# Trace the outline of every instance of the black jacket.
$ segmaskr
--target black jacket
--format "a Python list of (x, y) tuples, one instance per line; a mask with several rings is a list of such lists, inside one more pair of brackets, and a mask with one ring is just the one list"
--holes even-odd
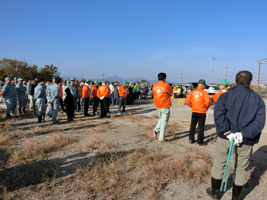
[(226, 139), (226, 132), (232, 133), (241, 132), (243, 137), (243, 143), (252, 146), (259, 141), (262, 129), (264, 128), (266, 115), (265, 104), (261, 97), (248, 87), (243, 85), (239, 85), (232, 88), (227, 92), (222, 94), (218, 99), (215, 106), (214, 113), (214, 118), (216, 125), (216, 129), (218, 137)]
[(29, 89), (29, 93), (27, 94), (34, 96), (34, 88), (37, 86), (35, 85), (31, 83), (30, 82)]

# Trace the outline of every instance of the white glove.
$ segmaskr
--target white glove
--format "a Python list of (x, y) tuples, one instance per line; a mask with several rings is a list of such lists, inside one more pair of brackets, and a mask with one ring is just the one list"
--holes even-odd
[(103, 96), (98, 99), (102, 100), (104, 99), (104, 96)]
[(235, 133), (232, 133), (227, 136), (227, 138), (231, 141), (233, 137), (236, 146), (239, 146), (243, 141), (243, 137), (241, 133), (239, 132)]

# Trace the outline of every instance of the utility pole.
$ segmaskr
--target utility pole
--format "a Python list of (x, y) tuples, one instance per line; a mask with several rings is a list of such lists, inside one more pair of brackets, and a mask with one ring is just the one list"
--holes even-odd
[(83, 78), (83, 67), (82, 69), (82, 80)]
[(225, 67), (226, 69), (226, 78), (225, 78), (227, 81), (227, 68), (229, 67)]
[(183, 73), (181, 73), (181, 83), (183, 86)]
[(212, 59), (211, 72), (210, 85), (212, 83), (212, 79), (213, 71), (213, 60), (215, 60), (215, 57), (213, 55)]
[(102, 74), (103, 78), (103, 82), (104, 80), (104, 74)]

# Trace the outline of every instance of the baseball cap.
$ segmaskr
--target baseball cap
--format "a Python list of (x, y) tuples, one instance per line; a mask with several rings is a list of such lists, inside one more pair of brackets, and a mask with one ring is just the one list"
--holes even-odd
[(226, 86), (230, 85), (229, 84), (229, 81), (225, 80), (227, 79), (222, 79), (221, 81), (217, 83), (218, 85), (222, 84)]
[(198, 82), (199, 84), (203, 84), (206, 85), (206, 81), (204, 79), (200, 79)]

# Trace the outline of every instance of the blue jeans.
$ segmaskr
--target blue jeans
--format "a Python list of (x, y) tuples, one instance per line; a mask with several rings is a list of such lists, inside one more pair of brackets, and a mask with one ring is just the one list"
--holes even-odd
[(118, 107), (119, 101), (119, 95), (114, 95), (115, 102), (115, 106), (116, 104)]
[(114, 94), (110, 94), (109, 96), (109, 100), (112, 105), (114, 106)]

